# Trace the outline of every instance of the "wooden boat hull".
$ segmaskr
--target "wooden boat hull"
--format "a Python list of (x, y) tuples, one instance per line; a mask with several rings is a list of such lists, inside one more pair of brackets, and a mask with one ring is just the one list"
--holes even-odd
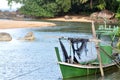
[[(62, 75), (63, 78), (68, 78), (77, 77), (89, 75), (94, 74), (100, 73), (100, 66), (98, 65), (95, 66), (94, 64), (94, 66), (90, 65), (84, 65), (76, 64), (72, 64), (64, 62), (61, 61), (58, 48), (56, 46), (55, 48), (56, 53), (58, 61), (58, 62)], [(114, 63), (110, 64), (102, 66), (104, 71), (104, 72), (109, 71), (109, 72), (115, 70), (119, 69), (118, 68), (116, 64), (117, 63)]]
[[(89, 66), (89, 67), (81, 65), (78, 65), (61, 62), (58, 62), (58, 63), (60, 67), (60, 68), (63, 78), (69, 78), (83, 76), (94, 74), (100, 73), (100, 69), (99, 66), (93, 67)], [(104, 72), (117, 69), (119, 68), (114, 64), (111, 64), (113, 65), (103, 66)]]

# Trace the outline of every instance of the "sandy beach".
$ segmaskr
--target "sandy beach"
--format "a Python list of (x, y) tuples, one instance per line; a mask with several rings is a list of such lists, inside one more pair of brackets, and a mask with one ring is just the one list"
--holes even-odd
[[(0, 20), (0, 29), (4, 29), (13, 28), (24, 28), (37, 27), (51, 26), (56, 26), (56, 24), (48, 22), (44, 22), (32, 21), (22, 21), (8, 20)], [(68, 21), (72, 22), (70, 21), (75, 22), (91, 22), (91, 19), (90, 21), (88, 17), (80, 16), (72, 16), (71, 15), (72, 19), (67, 19), (67, 20), (63, 17), (54, 18), (48, 19), (44, 19), (46, 20), (59, 21)]]
[(60, 17), (47, 19), (47, 20), (58, 21), (64, 21), (67, 22), (65, 21), (70, 22), (91, 22), (92, 20), (91, 21), (89, 16), (71, 16), (70, 15), (71, 19), (65, 19), (64, 17)]
[(21, 21), (7, 20), (0, 20), (0, 29), (4, 29), (13, 28), (24, 28), (37, 27), (51, 26), (56, 26), (56, 24), (48, 22), (44, 22), (30, 21)]

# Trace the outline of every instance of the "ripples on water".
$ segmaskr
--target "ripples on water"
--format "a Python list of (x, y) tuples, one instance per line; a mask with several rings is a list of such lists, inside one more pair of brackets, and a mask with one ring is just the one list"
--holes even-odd
[[(0, 32), (7, 32), (12, 35), (13, 40), (9, 42), (0, 42), (0, 80), (61, 80), (62, 77), (58, 66), (57, 63), (56, 55), (55, 54), (54, 47), (59, 45), (57, 37), (61, 36), (70, 37), (91, 37), (91, 36), (90, 24), (76, 23), (61, 23), (63, 24), (56, 26), (58, 27), (53, 27), (35, 28), (30, 28), (8, 29), (2, 30), (1, 28)], [(31, 30), (34, 34), (36, 38), (36, 40), (34, 41), (24, 41), (16, 40), (21, 37), (22, 37), (27, 34), (26, 33), (30, 32)], [(84, 77), (80, 78), (68, 79), (69, 80), (96, 80), (102, 80), (102, 79), (96, 76), (89, 76), (88, 78)], [(116, 78), (117, 76), (119, 80), (119, 72), (106, 76), (106, 78), (108, 80), (116, 80)], [(86, 30), (82, 30), (85, 28), (86, 28)], [(84, 27), (85, 26), (87, 27)]]

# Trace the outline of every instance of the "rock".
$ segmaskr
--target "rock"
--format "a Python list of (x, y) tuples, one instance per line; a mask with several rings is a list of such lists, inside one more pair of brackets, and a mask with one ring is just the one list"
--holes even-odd
[(91, 20), (92, 19), (103, 18), (109, 19), (113, 19), (115, 15), (113, 12), (107, 10), (103, 10), (99, 12), (95, 12), (90, 15)]
[(0, 11), (0, 18), (3, 19), (9, 19), (22, 20), (26, 17), (25, 16), (21, 14), (18, 13), (20, 12), (15, 11), (9, 12), (11, 11)]
[(90, 17), (92, 19), (97, 19), (98, 17), (99, 12), (95, 12), (91, 14)]
[(90, 15), (90, 19), (98, 23), (104, 23), (105, 20), (107, 23), (118, 23), (118, 21), (115, 17), (115, 14), (112, 12), (107, 10), (103, 10), (99, 12), (95, 12)]
[(33, 33), (34, 32), (28, 32), (24, 37), (19, 39), (20, 40), (26, 40), (31, 41), (35, 39), (35, 37)]
[(67, 15), (65, 15), (64, 18), (66, 20), (71, 19), (73, 18)]
[(103, 18), (110, 19), (114, 18), (115, 14), (113, 12), (106, 10), (101, 10), (103, 11), (99, 12), (98, 17)]
[(24, 38), (26, 39), (24, 40), (34, 40), (35, 38), (33, 34), (33, 32), (28, 32)]
[(7, 33), (3, 32), (1, 32), (0, 35), (0, 41), (11, 41), (12, 39), (11, 35)]

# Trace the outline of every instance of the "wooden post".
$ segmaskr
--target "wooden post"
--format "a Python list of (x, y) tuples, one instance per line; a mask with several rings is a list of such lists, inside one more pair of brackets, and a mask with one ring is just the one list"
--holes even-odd
[(92, 21), (92, 30), (93, 38), (96, 39), (96, 34), (95, 30), (94, 21)]
[[(94, 42), (96, 43), (97, 54), (99, 62), (101, 75), (103, 78), (104, 74), (103, 67), (102, 68), (102, 63), (100, 55), (100, 50), (99, 49), (98, 42)], [(94, 21), (92, 21), (92, 28), (93, 38), (96, 39), (97, 39), (95, 30)]]
[(97, 55), (99, 62), (101, 75), (103, 78), (104, 74), (104, 71), (103, 70), (101, 58), (100, 54), (100, 50), (98, 46), (96, 46), (97, 50)]

